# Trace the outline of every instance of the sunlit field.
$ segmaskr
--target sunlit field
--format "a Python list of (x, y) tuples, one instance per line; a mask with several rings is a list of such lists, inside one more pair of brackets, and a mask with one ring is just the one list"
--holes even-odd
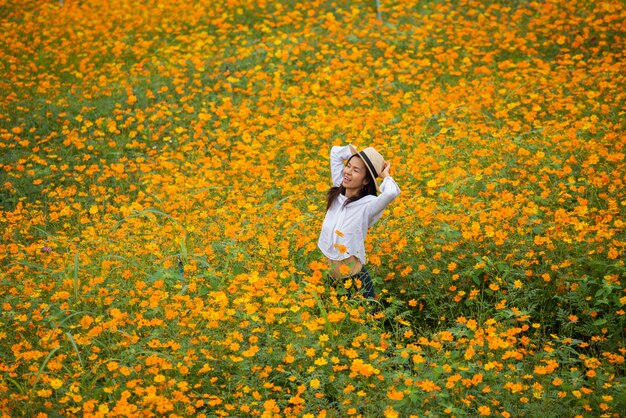
[[(364, 1), (118, 0), (0, 1), (0, 410), (2, 417), (254, 417), (626, 417), (626, 61), (626, 5), (620, 1), (563, 0), (547, 1), (383, 1)], [(325, 261), (316, 246), (331, 180), (328, 155), (332, 145), (374, 146), (392, 163), (392, 175), (403, 191), (369, 233), (365, 248), (378, 299), (371, 304), (327, 283)]]

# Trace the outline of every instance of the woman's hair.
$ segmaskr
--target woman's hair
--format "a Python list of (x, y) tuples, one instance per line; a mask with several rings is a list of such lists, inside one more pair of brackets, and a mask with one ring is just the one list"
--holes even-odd
[[(358, 200), (365, 196), (370, 195), (377, 196), (377, 191), (376, 184), (369, 170), (366, 170), (366, 178), (369, 179), (368, 183), (365, 185), (358, 196), (348, 198), (343, 205), (345, 205)], [(327, 200), (326, 211), (330, 208), (340, 194), (345, 194), (346, 188), (342, 185), (334, 186), (329, 189), (327, 193)], [(359, 158), (356, 153), (347, 160), (349, 161), (356, 156)]]

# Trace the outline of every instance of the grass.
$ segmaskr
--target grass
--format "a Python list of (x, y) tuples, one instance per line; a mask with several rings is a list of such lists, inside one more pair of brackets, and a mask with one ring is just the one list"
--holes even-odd
[[(620, 417), (625, 409), (624, 181), (623, 5), (585, 1), (548, 3), (483, 1), (382, 2), (382, 21), (377, 18), (375, 4), (280, 1), (251, 7), (235, 2), (94, 2), (28, 2), (19, 9), (3, 4), (0, 55), (0, 222), (1, 228), (0, 411), (7, 416), (523, 416)], [(327, 153), (333, 144), (375, 145), (392, 162), (392, 174), (403, 191), (369, 233), (367, 262), (379, 296), (373, 306), (325, 283), (325, 265), (316, 246), (329, 180)]]

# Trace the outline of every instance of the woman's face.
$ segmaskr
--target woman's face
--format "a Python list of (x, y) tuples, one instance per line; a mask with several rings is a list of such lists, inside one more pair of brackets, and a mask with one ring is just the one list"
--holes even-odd
[(349, 159), (343, 171), (343, 178), (342, 185), (348, 190), (352, 189), (359, 190), (370, 181), (367, 177), (367, 169), (362, 159), (357, 156), (354, 156)]

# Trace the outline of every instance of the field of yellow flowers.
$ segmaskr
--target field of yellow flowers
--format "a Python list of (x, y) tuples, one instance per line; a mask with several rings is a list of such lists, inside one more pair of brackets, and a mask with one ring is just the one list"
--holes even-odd
[[(506, 417), (626, 417), (626, 148), (626, 7), (622, 1), (562, 0), (408, 0), (376, 1), (101, 0), (0, 1), (0, 416), (152, 417), (347, 417), (501, 416)], [(392, 162), (392, 174), (403, 190), (368, 236), (369, 265), (378, 295), (374, 307), (326, 284), (323, 259), (316, 247), (330, 176), (327, 157), (332, 144), (377, 147)]]

